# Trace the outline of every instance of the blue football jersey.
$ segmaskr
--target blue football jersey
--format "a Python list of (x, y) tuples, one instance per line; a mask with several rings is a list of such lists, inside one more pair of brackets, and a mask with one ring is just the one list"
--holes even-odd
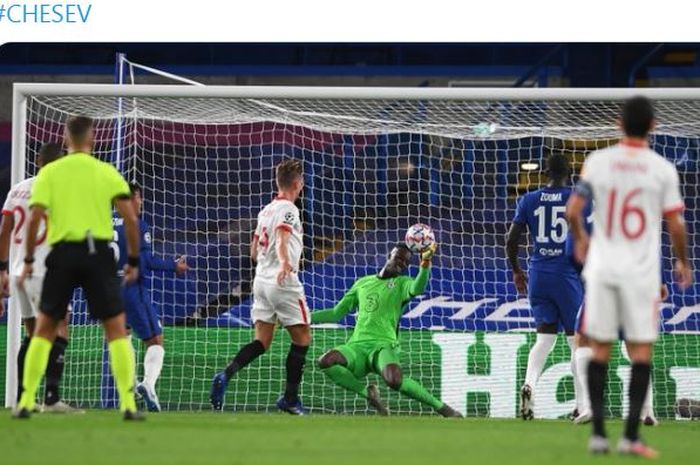
[(526, 225), (530, 235), (532, 248), (529, 257), (529, 270), (534, 271), (543, 271), (559, 273), (576, 273), (569, 256), (566, 255), (566, 244), (569, 233), (567, 221), (565, 215), (567, 202), (572, 191), (569, 187), (546, 187), (523, 195), (518, 201), (514, 223)]
[[(175, 271), (177, 263), (173, 260), (166, 260), (156, 257), (152, 254), (152, 239), (149, 226), (144, 220), (139, 220), (140, 236), (140, 256), (139, 283), (143, 285), (147, 284), (152, 270)], [(120, 274), (127, 260), (127, 243), (123, 219), (118, 216), (113, 217), (114, 235), (114, 240), (111, 245), (114, 251), (118, 267)]]

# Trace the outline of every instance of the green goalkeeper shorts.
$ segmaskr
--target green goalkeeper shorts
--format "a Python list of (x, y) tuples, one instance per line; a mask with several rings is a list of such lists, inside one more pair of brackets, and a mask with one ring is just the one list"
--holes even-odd
[(399, 364), (399, 349), (397, 343), (383, 342), (349, 342), (334, 349), (342, 353), (348, 363), (347, 368), (358, 378), (363, 378), (369, 373), (375, 373), (380, 375), (384, 368), (390, 364)]

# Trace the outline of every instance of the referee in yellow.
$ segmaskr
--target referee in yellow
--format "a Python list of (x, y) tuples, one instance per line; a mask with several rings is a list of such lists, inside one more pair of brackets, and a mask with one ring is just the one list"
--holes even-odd
[(137, 410), (133, 390), (135, 366), (127, 336), (125, 318), (115, 260), (109, 241), (113, 240), (112, 211), (113, 204), (124, 220), (127, 238), (128, 262), (124, 269), (124, 280), (131, 283), (138, 278), (139, 256), (139, 235), (138, 220), (132, 206), (128, 184), (114, 167), (93, 157), (91, 153), (94, 141), (94, 127), (91, 119), (77, 115), (67, 121), (65, 135), (68, 155), (42, 169), (36, 178), (29, 203), (31, 210), (27, 236), (25, 266), (19, 284), (32, 274), (36, 238), (40, 221), (43, 215), (48, 215), (48, 241), (52, 248), (46, 259), (46, 273), (43, 283), (39, 315), (37, 317), (35, 334), (27, 351), (22, 382), (23, 392), (14, 416), (28, 419), (35, 406), (36, 393), (46, 369), (50, 350), (57, 333), (58, 324), (64, 317), (75, 288), (82, 287), (86, 296), (90, 315), (102, 322), (108, 343), (111, 369), (116, 382), (120, 400), (120, 408), (125, 420), (135, 420), (143, 418)]

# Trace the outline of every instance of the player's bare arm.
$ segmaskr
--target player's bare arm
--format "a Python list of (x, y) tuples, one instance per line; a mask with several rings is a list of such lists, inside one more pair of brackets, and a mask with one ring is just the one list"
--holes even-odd
[(2, 298), (7, 295), (9, 282), (8, 267), (11, 234), (14, 227), (14, 217), (11, 215), (7, 215), (3, 214), (0, 223), (0, 317), (4, 316), (4, 302)]
[(675, 212), (665, 216), (668, 231), (670, 236), (673, 249), (676, 258), (675, 267), (675, 276), (679, 286), (683, 289), (689, 288), (693, 281), (693, 272), (688, 258), (687, 247), (687, 235), (685, 223), (681, 212)]
[(588, 201), (586, 197), (576, 192), (574, 192), (570, 197), (567, 205), (566, 216), (573, 235), (575, 240), (574, 255), (576, 259), (579, 263), (584, 263), (587, 253), (589, 241), (589, 237), (585, 227), (584, 210)]
[(280, 263), (280, 269), (277, 275), (277, 284), (282, 285), (287, 278), (291, 275), (293, 268), (290, 262), (288, 248), (289, 239), (292, 232), (284, 228), (278, 228), (277, 232), (278, 236), (277, 256), (278, 256)]
[(40, 205), (32, 205), (30, 212), (30, 218), (28, 224), (26, 243), (26, 251), (24, 267), (22, 273), (17, 281), (18, 285), (22, 286), (26, 278), (31, 277), (33, 273), (34, 254), (36, 246), (36, 242), (39, 226), (46, 213), (46, 208)]
[(259, 239), (257, 235), (255, 235), (251, 243), (250, 248), (250, 254), (251, 258), (254, 263), (257, 263), (258, 248), (259, 244)]
[(124, 225), (127, 242), (127, 251), (130, 262), (127, 262), (124, 267), (124, 282), (129, 283), (135, 282), (138, 278), (138, 269), (140, 242), (138, 220), (131, 201), (129, 198), (119, 198), (114, 201), (115, 207), (120, 215), (124, 220)]
[(517, 223), (512, 223), (507, 235), (506, 244), (506, 252), (511, 268), (513, 275), (513, 281), (518, 292), (524, 294), (527, 292), (527, 276), (520, 266), (518, 256), (519, 244), (523, 235), (525, 232), (525, 226)]

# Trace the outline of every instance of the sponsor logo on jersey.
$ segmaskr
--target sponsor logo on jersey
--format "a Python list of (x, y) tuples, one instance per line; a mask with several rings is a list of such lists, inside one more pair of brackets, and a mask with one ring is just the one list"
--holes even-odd
[(554, 257), (560, 256), (565, 252), (563, 251), (565, 250), (559, 249), (540, 248), (538, 251), (541, 256)]

